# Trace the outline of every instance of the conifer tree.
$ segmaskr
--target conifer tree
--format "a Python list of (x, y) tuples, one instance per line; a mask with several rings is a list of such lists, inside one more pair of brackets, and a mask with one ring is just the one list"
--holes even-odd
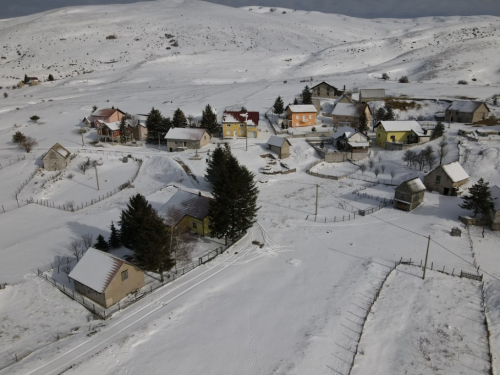
[(54, 78), (52, 74), (49, 74), (48, 79), (48, 81), (54, 81)]
[(26, 73), (23, 81), (25, 84), (28, 84), (30, 80), (28, 76), (27, 75)]
[(278, 96), (275, 102), (273, 107), (274, 113), (279, 115), (283, 114), (284, 110), (284, 105), (283, 101), (280, 96)]
[(172, 126), (175, 128), (185, 128), (187, 125), (187, 120), (184, 114), (180, 108), (178, 108), (174, 113), (172, 120)]
[(141, 194), (136, 195), (131, 197), (127, 205), (127, 209), (122, 211), (121, 213), (119, 225), (120, 225), (120, 238), (122, 245), (132, 250), (137, 249), (137, 240), (136, 236), (143, 227), (145, 218), (152, 214), (153, 208)]
[(477, 183), (468, 189), (469, 193), (468, 195), (463, 196), (463, 204), (458, 205), (462, 208), (473, 211), (474, 217), (480, 212), (484, 217), (488, 215), (489, 211), (493, 206), (493, 201), (489, 187), (489, 183), (480, 178)]
[(112, 248), (118, 248), (121, 246), (120, 235), (118, 232), (118, 231), (114, 225), (113, 221), (110, 227), (111, 231), (111, 232), (109, 240), (109, 247)]
[(302, 92), (302, 104), (312, 104), (312, 95), (310, 90), (308, 86), (306, 85)]
[(359, 117), (359, 126), (358, 128), (359, 132), (364, 133), (366, 133), (368, 130), (368, 119), (364, 110)]
[(158, 127), (158, 132), (160, 136), (160, 140), (163, 142), (164, 142), (165, 136), (172, 127), (172, 122), (170, 118), (171, 117), (163, 117), (159, 128)]
[(206, 129), (209, 134), (213, 134), (218, 130), (217, 116), (209, 104), (207, 104), (207, 105), (202, 113), (201, 126), (202, 128)]
[(26, 138), (26, 137), (22, 132), (18, 131), (13, 135), (12, 140), (15, 143), (21, 144)]
[(376, 123), (380, 121), (385, 121), (386, 116), (386, 112), (384, 108), (382, 107), (380, 107), (375, 113), (375, 121)]
[(205, 177), (211, 184), (215, 184), (218, 180), (225, 166), (228, 159), (230, 152), (229, 147), (226, 143), (224, 147), (222, 147), (219, 145), (216, 147), (208, 161), (207, 166)]
[(240, 112), (244, 112), (244, 113), (248, 112), (248, 111), (245, 106), (242, 106), (240, 110)]
[(148, 131), (147, 138), (148, 143), (154, 143), (158, 142), (158, 135), (160, 128), (161, 130), (161, 125), (163, 118), (159, 110), (152, 108), (151, 112), (148, 115), (146, 121), (146, 126)]
[(386, 106), (386, 112), (384, 120), (387, 121), (394, 121), (395, 119), (395, 115), (394, 111), (391, 106)]
[(102, 235), (101, 234), (97, 236), (97, 241), (94, 245), (94, 248), (99, 250), (106, 251), (106, 253), (109, 249), (109, 247), (108, 243)]
[(431, 140), (433, 140), (443, 136), (445, 128), (443, 123), (440, 121), (439, 121), (436, 126), (432, 133), (431, 138)]
[(293, 105), (298, 105), (298, 101), (296, 97), (294, 99)]
[(120, 132), (120, 143), (124, 144), (127, 140), (127, 136), (126, 121), (125, 117), (122, 117), (119, 128)]

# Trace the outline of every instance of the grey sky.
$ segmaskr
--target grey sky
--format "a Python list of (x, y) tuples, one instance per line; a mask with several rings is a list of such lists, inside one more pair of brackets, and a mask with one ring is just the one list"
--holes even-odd
[[(355, 17), (374, 18), (384, 17), (405, 18), (428, 16), (471, 15), (491, 15), (500, 16), (500, 0), (381, 0), (377, 1), (371, 0), (209, 0), (214, 3), (238, 7), (250, 5), (255, 6), (279, 6), (293, 9), (314, 10), (329, 13), (337, 13)], [(124, 3), (132, 3), (145, 0), (12, 0), (0, 0), (0, 19), (21, 16), (67, 6)]]

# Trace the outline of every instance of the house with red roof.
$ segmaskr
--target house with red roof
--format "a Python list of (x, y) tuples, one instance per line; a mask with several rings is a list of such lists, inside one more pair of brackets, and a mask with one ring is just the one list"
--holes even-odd
[(98, 109), (92, 113), (92, 123), (93, 121), (95, 127), (97, 127), (96, 125), (96, 121), (106, 122), (107, 123), (114, 122), (118, 122), (127, 114), (117, 108), (111, 107), (113, 108), (108, 108)]
[(258, 134), (258, 127), (260, 115), (259, 112), (235, 111), (224, 111), (222, 117), (222, 137), (240, 137), (257, 138)]

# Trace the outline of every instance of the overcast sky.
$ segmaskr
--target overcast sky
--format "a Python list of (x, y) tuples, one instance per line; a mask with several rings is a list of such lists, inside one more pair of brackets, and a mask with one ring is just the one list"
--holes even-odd
[[(221, 4), (238, 7), (250, 5), (277, 6), (295, 9), (314, 10), (329, 13), (345, 14), (349, 16), (369, 18), (389, 17), (394, 18), (409, 18), (427, 16), (472, 15), (491, 15), (500, 16), (500, 0), (381, 0), (377, 1), (371, 0), (210, 0), (211, 2)], [(0, 19), (26, 15), (62, 7), (77, 5), (88, 5), (122, 3), (133, 3), (142, 0), (0, 0)]]

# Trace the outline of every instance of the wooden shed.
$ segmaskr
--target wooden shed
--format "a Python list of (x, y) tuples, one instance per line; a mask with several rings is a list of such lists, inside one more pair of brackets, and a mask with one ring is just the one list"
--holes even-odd
[(267, 142), (268, 148), (272, 151), (278, 154), (279, 158), (282, 159), (288, 158), (290, 154), (290, 149), (291, 145), (290, 141), (286, 138), (275, 135), (271, 136)]
[(75, 289), (79, 293), (106, 308), (107, 308), (117, 303), (129, 294), (141, 288), (145, 285), (143, 270), (124, 260), (110, 254), (90, 247), (80, 260), (69, 274), (68, 277), (74, 281)]
[(459, 162), (454, 162), (439, 166), (424, 177), (424, 186), (430, 191), (437, 191), (441, 194), (449, 196), (454, 196), (458, 195), (458, 188), (468, 182), (469, 176), (465, 170), (462, 167)]
[(411, 211), (423, 203), (424, 199), (424, 194), (426, 187), (418, 177), (416, 178), (405, 181), (398, 186), (397, 186), (395, 190), (394, 207), (401, 210), (406, 211)]
[(43, 167), (48, 171), (52, 171), (65, 169), (69, 165), (71, 153), (61, 145), (57, 142), (43, 157), (42, 162), (43, 160)]

